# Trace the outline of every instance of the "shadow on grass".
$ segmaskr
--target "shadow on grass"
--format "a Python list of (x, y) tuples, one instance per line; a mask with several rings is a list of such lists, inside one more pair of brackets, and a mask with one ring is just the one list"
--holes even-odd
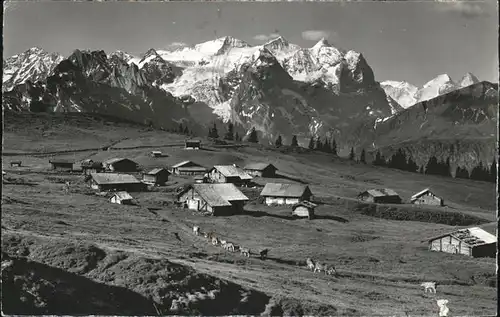
[[(262, 217), (268, 217), (293, 221), (294, 220), (299, 220), (306, 219), (306, 218), (293, 215), (282, 215), (272, 214), (264, 211), (260, 211), (254, 210), (252, 211), (246, 210), (241, 214), (259, 218)], [(345, 223), (350, 222), (346, 219), (341, 217), (328, 215), (316, 215), (309, 221), (320, 220), (331, 220), (343, 223)]]

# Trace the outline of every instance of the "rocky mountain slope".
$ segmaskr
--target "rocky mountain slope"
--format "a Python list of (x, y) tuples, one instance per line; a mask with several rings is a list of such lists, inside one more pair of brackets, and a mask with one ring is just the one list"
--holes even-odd
[[(445, 160), (449, 157), (453, 170), (456, 166), (465, 167), (470, 170), (479, 162), (490, 165), (495, 155), (496, 147), (498, 116), (498, 85), (483, 81), (445, 94), (426, 101), (420, 102), (413, 106), (400, 112), (384, 121), (378, 122), (374, 130), (366, 133), (366, 146), (371, 146), (380, 149), (386, 158), (401, 148), (420, 166), (425, 164), (431, 156), (435, 156), (440, 160)], [(373, 139), (368, 141), (369, 134)]]
[(470, 73), (466, 73), (459, 82), (454, 82), (448, 74), (441, 74), (428, 82), (419, 88), (405, 81), (384, 81), (380, 83), (386, 93), (400, 104), (404, 108), (410, 107), (419, 102), (425, 101), (447, 93), (456, 90), (478, 83), (480, 83), (476, 76)]

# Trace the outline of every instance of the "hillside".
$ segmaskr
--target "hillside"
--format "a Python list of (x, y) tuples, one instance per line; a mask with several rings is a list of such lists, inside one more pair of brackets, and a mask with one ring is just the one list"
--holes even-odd
[[(219, 148), (204, 139), (203, 151), (187, 151), (182, 149), (183, 136), (94, 115), (78, 114), (61, 114), (55, 115), (6, 112), (4, 142), (3, 170), (7, 173), (4, 177), (2, 195), (2, 250), (11, 258), (3, 258), (2, 277), (10, 291), (2, 294), (22, 294), (26, 301), (21, 304), (13, 302), (11, 307), (18, 312), (22, 305), (28, 313), (64, 314), (70, 311), (56, 311), (57, 297), (71, 304), (77, 296), (91, 289), (96, 298), (103, 292), (114, 292), (111, 301), (80, 310), (85, 315), (90, 309), (108, 314), (134, 314), (269, 315), (330, 315), (334, 316), (399, 315), (427, 315), (436, 313), (435, 298), (447, 297), (451, 311), (457, 315), (478, 315), (495, 314), (497, 302), (494, 259), (479, 259), (428, 251), (425, 240), (438, 234), (452, 230), (457, 226), (495, 221), (495, 187), (490, 183), (423, 175), (353, 163), (325, 154), (304, 150), (300, 153), (284, 148), (279, 150), (261, 145), (248, 145), (238, 148)], [(253, 161), (263, 161), (275, 164), (281, 172), (309, 183), (316, 200), (325, 202), (317, 208), (315, 220), (293, 219), (288, 208), (262, 206), (254, 199), (245, 207), (245, 214), (225, 217), (205, 217), (173, 206), (172, 195), (176, 188), (190, 181), (189, 177), (171, 177), (166, 186), (133, 195), (138, 204), (134, 206), (112, 205), (85, 185), (81, 174), (52, 172), (48, 168), (48, 158), (55, 157), (82, 160), (88, 158), (99, 160), (120, 156), (136, 160), (143, 169), (172, 165), (186, 158), (207, 166), (217, 164), (244, 164)], [(446, 207), (437, 208), (406, 205), (374, 207), (380, 211), (396, 207), (400, 213), (432, 215), (429, 219), (390, 220), (390, 213), (381, 213), (385, 218), (370, 216), (367, 204), (361, 204), (354, 199), (361, 190), (381, 187), (394, 188), (406, 202), (415, 193), (428, 186), (445, 199)], [(213, 230), (223, 238), (250, 248), (252, 256), (247, 258), (224, 251), (192, 233), (194, 223), (204, 231)], [(332, 277), (306, 271), (305, 260), (308, 256), (336, 265), (338, 276)], [(425, 281), (437, 281), (437, 295), (425, 293), (419, 285)], [(270, 248), (269, 258), (261, 261), (255, 254), (262, 248)], [(154, 159), (147, 154), (154, 149), (160, 149), (166, 156)], [(22, 160), (24, 167), (9, 167), (10, 160)], [(258, 189), (243, 189), (249, 197), (257, 197)], [(447, 224), (446, 215), (453, 216), (459, 223)], [(62, 190), (66, 180), (71, 184), (68, 195)], [(444, 216), (440, 224), (431, 221), (438, 214)]]

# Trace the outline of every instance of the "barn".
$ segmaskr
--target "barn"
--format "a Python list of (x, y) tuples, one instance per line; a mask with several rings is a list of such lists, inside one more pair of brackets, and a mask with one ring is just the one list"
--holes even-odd
[(208, 183), (208, 177), (204, 175), (202, 176), (203, 175), (198, 175), (193, 178), (196, 184), (197, 183)]
[(247, 184), (252, 180), (252, 177), (249, 175), (242, 169), (234, 165), (216, 165), (210, 170), (208, 175), (211, 182), (214, 183), (231, 183), (239, 186)]
[(155, 168), (155, 169), (143, 174), (143, 182), (146, 183), (156, 185), (164, 185), (168, 180), (169, 175), (171, 174), (167, 169), (163, 168)]
[(106, 170), (114, 172), (134, 172), (138, 171), (138, 164), (135, 162), (129, 159), (125, 158), (114, 158), (103, 162), (103, 164)]
[(177, 195), (178, 201), (184, 203), (184, 207), (187, 208), (216, 216), (237, 214), (242, 212), (245, 202), (249, 200), (242, 192), (238, 190), (234, 184), (224, 183), (226, 184), (193, 184), (188, 186)]
[(185, 140), (185, 149), (198, 150), (201, 148), (201, 142), (200, 140), (196, 140), (193, 139), (189, 140)]
[(133, 200), (133, 198), (128, 192), (124, 191), (114, 193), (111, 197), (109, 202), (117, 204), (122, 204), (131, 205)]
[(398, 194), (394, 190), (385, 188), (387, 189), (373, 189), (363, 192), (358, 195), (358, 199), (369, 202), (380, 203), (396, 204), (400, 204), (402, 200)]
[(102, 191), (127, 191), (131, 192), (146, 191), (147, 185), (138, 180), (134, 176), (127, 174), (105, 173), (91, 173), (90, 176), (90, 184), (91, 188), (96, 189)]
[(64, 170), (69, 171), (73, 170), (74, 161), (59, 159), (55, 159), (57, 160), (49, 160), (49, 164), (50, 163), (53, 170)]
[(309, 219), (313, 219), (314, 217), (314, 212), (315, 208), (317, 205), (311, 202), (307, 201), (302, 201), (292, 206), (292, 214), (293, 216), (302, 217), (306, 217)]
[(276, 173), (277, 169), (273, 164), (263, 163), (252, 163), (248, 164), (243, 168), (246, 173), (254, 177), (263, 177), (272, 178), (276, 177)]
[(260, 196), (264, 198), (267, 205), (277, 204), (282, 205), (280, 204), (294, 205), (306, 200), (308, 201), (312, 198), (312, 193), (308, 186), (303, 184), (275, 183), (267, 183), (261, 192)]
[(428, 242), (429, 250), (434, 251), (465, 255), (475, 257), (496, 257), (497, 247), (497, 223), (495, 222), (480, 226), (462, 229), (431, 238)]
[(82, 173), (85, 175), (89, 175), (92, 173), (99, 173), (103, 171), (104, 171), (104, 167), (102, 163), (100, 162), (95, 161), (91, 160), (85, 160), (81, 162)]
[(207, 173), (207, 169), (204, 167), (194, 162), (190, 161), (184, 161), (172, 166), (172, 174), (179, 175), (204, 175)]
[(440, 206), (444, 206), (444, 200), (436, 195), (432, 192), (431, 192), (429, 188), (427, 188), (417, 193), (411, 197), (410, 201), (412, 204), (429, 205)]

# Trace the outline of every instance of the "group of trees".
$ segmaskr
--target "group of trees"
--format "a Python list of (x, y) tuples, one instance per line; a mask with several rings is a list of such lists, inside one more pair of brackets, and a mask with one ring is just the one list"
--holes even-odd
[[(235, 141), (240, 141), (242, 140), (238, 133), (239, 132), (234, 132), (234, 127), (233, 123), (229, 122), (226, 128), (226, 132), (224, 133), (223, 138), (224, 140)], [(213, 138), (216, 139), (220, 138), (216, 123), (214, 123), (212, 128), (209, 128), (208, 135), (209, 138)]]
[(323, 152), (332, 154), (337, 155), (337, 145), (335, 140), (333, 137), (330, 141), (326, 136), (323, 141), (319, 137), (315, 139), (314, 137), (311, 137), (308, 147), (311, 150), (315, 150)]
[(352, 146), (350, 152), (349, 156), (349, 160), (354, 161), (356, 161), (360, 163), (366, 164), (366, 154), (364, 149), (363, 148), (359, 157), (359, 160), (356, 160), (356, 157), (355, 152), (353, 147)]
[[(386, 158), (378, 151), (377, 152), (375, 158), (372, 162), (373, 165), (378, 166), (383, 166), (411, 172), (416, 172), (431, 175), (438, 175), (452, 177), (450, 160), (449, 156), (446, 160), (438, 160), (435, 156), (431, 156), (426, 164), (419, 167), (410, 155), (407, 159), (403, 151), (400, 148), (387, 162)], [(490, 167), (484, 166), (481, 161), (470, 173), (467, 169), (459, 166), (456, 167), (455, 174), (455, 178), (462, 178), (493, 182), (496, 182), (497, 172), (496, 160), (494, 160)]]
[(182, 123), (180, 123), (178, 128), (176, 132), (180, 134), (190, 135), (189, 134), (189, 130), (187, 126), (183, 126)]
[[(290, 146), (293, 147), (298, 147), (298, 143), (297, 136), (293, 134)], [(281, 135), (278, 135), (277, 140), (276, 138), (275, 145), (276, 147), (280, 147), (283, 146), (283, 143)]]

